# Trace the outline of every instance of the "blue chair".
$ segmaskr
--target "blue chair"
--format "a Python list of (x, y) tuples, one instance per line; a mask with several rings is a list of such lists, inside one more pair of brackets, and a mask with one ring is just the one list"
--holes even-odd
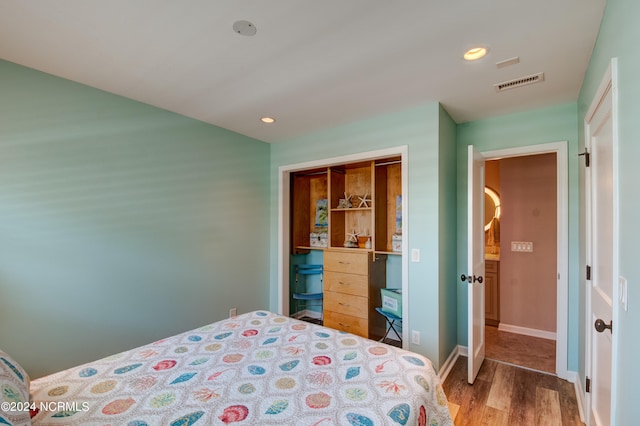
[[(321, 322), (323, 319), (323, 264), (298, 264), (294, 266), (295, 270), (295, 278), (294, 291), (292, 295), (294, 305), (295, 313), (312, 306), (320, 307), (321, 317)], [(309, 276), (319, 276), (320, 283), (319, 284), (320, 292), (310, 290)]]
[(395, 334), (399, 340), (402, 347), (402, 338), (394, 326), (398, 322), (400, 326), (402, 322), (402, 318), (395, 315), (391, 313), (383, 311), (380, 307), (375, 307), (376, 311), (382, 315), (385, 319), (388, 324), (385, 334), (380, 341), (383, 343), (392, 329)]

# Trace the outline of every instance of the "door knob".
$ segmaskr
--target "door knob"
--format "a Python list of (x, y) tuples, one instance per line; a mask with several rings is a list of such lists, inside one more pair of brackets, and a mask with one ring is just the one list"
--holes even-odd
[(470, 283), (474, 282), (473, 283), (477, 282), (481, 284), (482, 284), (483, 280), (483, 278), (482, 276), (478, 276), (472, 275), (474, 276), (469, 275), (469, 276), (462, 274), (460, 278), (461, 278), (461, 281), (467, 281)]
[(594, 324), (594, 326), (597, 332), (602, 333), (605, 329), (609, 329), (611, 333), (612, 331), (612, 322), (611, 320), (609, 324), (607, 324), (601, 319), (597, 319)]

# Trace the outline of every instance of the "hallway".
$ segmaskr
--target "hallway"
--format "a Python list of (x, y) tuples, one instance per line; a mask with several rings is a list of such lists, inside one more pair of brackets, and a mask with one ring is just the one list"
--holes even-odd
[(552, 340), (540, 338), (519, 334), (501, 331), (497, 327), (489, 326), (485, 326), (485, 357), (494, 360), (516, 365), (535, 370), (555, 374), (556, 372), (556, 342)]

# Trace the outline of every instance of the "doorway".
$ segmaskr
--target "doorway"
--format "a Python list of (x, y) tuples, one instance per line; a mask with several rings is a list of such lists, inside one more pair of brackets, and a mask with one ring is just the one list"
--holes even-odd
[(485, 313), (486, 357), (540, 371), (555, 374), (557, 270), (557, 166), (555, 152), (488, 160), (485, 164)]
[[(486, 161), (531, 157), (543, 154), (549, 154), (554, 157), (555, 181), (555, 202), (554, 217), (556, 229), (554, 245), (555, 251), (555, 268), (553, 275), (556, 302), (551, 314), (555, 320), (555, 332), (556, 342), (554, 354), (555, 362), (553, 372), (563, 379), (569, 379), (567, 368), (568, 274), (568, 177), (567, 142), (559, 142), (525, 147), (483, 152)], [(501, 260), (509, 261), (507, 253), (521, 257), (535, 253), (538, 248), (537, 244), (528, 245), (534, 241), (514, 235), (507, 239), (501, 238)], [(522, 332), (530, 332), (534, 327), (510, 328), (510, 334), (516, 334), (518, 339), (527, 341), (528, 337), (548, 339), (549, 335), (530, 336), (522, 335)], [(514, 285), (513, 277), (501, 277), (501, 288)], [(528, 215), (542, 214), (543, 211), (529, 208)], [(514, 308), (522, 308), (526, 302), (521, 302)], [(504, 204), (501, 212), (504, 216)], [(511, 333), (517, 330), (521, 333)], [(502, 304), (507, 303), (503, 299)]]

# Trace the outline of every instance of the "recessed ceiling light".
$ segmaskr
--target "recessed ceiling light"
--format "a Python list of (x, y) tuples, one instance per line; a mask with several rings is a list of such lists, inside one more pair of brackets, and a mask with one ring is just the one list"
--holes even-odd
[(260, 121), (267, 124), (272, 124), (276, 122), (275, 118), (265, 116), (260, 118)]
[(472, 48), (465, 52), (463, 56), (465, 60), (470, 61), (478, 60), (486, 55), (488, 51), (487, 48), (483, 47), (474, 47), (476, 48)]

